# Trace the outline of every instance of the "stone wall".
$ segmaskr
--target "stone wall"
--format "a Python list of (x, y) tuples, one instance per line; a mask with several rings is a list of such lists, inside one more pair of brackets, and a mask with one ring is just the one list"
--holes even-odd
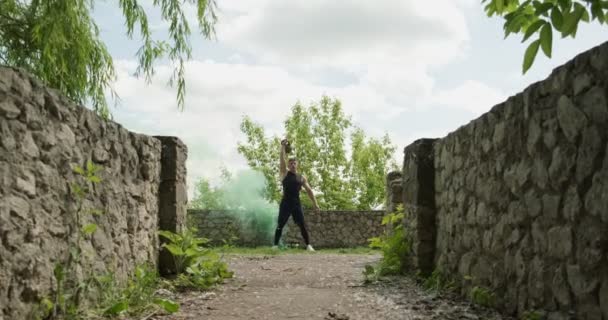
[[(418, 254), (418, 259), (433, 261), (433, 265), (424, 267), (428, 271), (435, 268), (462, 284), (462, 293), (467, 294), (473, 286), (485, 287), (496, 297), (496, 307), (510, 314), (521, 314), (528, 310), (543, 310), (549, 319), (608, 319), (608, 104), (608, 42), (582, 54), (555, 70), (546, 80), (535, 83), (521, 93), (494, 107), (486, 114), (437, 141), (426, 141), (432, 152), (434, 173), (421, 180), (409, 180), (405, 178), (421, 172), (416, 163), (424, 152), (414, 146), (405, 148), (404, 175), (404, 189), (413, 188), (413, 192), (404, 192), (405, 201), (416, 207), (427, 207), (430, 216), (434, 215), (436, 242), (433, 250)], [(410, 197), (418, 189), (426, 188), (433, 183), (434, 205), (426, 205), (420, 198)], [(429, 238), (428, 230), (410, 228), (411, 236), (421, 242)], [(426, 225), (417, 216), (418, 225)]]
[[(141, 263), (157, 264), (159, 241), (156, 233), (160, 216), (179, 221), (174, 216), (180, 212), (184, 216), (185, 201), (180, 200), (173, 206), (174, 210), (159, 210), (159, 198), (162, 194), (160, 183), (170, 179), (161, 167), (164, 150), (163, 142), (156, 138), (130, 132), (113, 122), (100, 119), (94, 112), (73, 103), (54, 90), (45, 87), (36, 79), (20, 71), (0, 66), (0, 315), (0, 319), (25, 319), (27, 313), (40, 298), (49, 295), (53, 282), (53, 268), (56, 263), (65, 263), (68, 256), (68, 238), (76, 232), (74, 221), (76, 206), (75, 198), (70, 192), (70, 183), (86, 184), (72, 171), (75, 166), (85, 166), (89, 160), (102, 168), (98, 173), (102, 183), (91, 186), (82, 208), (102, 210), (102, 215), (85, 214), (83, 223), (96, 223), (98, 228), (91, 237), (85, 237), (81, 248), (85, 254), (83, 270), (90, 269), (97, 273), (113, 271), (119, 279), (124, 279)], [(166, 206), (165, 202), (160, 201), (160, 206)]]
[[(365, 246), (369, 245), (367, 239), (378, 236), (383, 232), (383, 226), (380, 224), (385, 211), (322, 211), (317, 214), (310, 212), (305, 212), (305, 219), (312, 245), (316, 248), (343, 248)], [(269, 226), (264, 220), (263, 226), (259, 227), (249, 221), (244, 228), (241, 220), (228, 212), (220, 211), (188, 210), (189, 223), (198, 228), (201, 236), (208, 238), (215, 244), (219, 244), (223, 240), (235, 237), (234, 243), (243, 246), (271, 246), (276, 226), (275, 216)], [(304, 245), (299, 229), (291, 217), (283, 231), (282, 241), (288, 245)], [(251, 232), (251, 230), (261, 230), (258, 232)]]

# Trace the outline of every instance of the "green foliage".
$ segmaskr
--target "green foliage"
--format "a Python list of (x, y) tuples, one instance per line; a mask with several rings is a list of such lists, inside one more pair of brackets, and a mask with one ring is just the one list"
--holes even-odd
[(601, 24), (608, 23), (608, 1), (604, 0), (529, 0), (521, 2), (517, 0), (482, 0), (482, 3), (487, 3), (484, 9), (489, 17), (496, 15), (504, 18), (504, 24), (505, 38), (512, 34), (523, 34), (523, 43), (537, 33), (537, 39), (531, 42), (525, 52), (522, 68), (524, 75), (533, 64), (540, 47), (545, 55), (550, 58), (552, 54), (553, 30), (561, 34), (562, 38), (569, 37), (575, 38), (580, 21), (588, 22), (596, 20)]
[(535, 311), (527, 311), (523, 313), (520, 319), (523, 320), (541, 320), (545, 319), (545, 316), (539, 312)]
[(137, 267), (133, 278), (131, 278), (125, 286), (121, 286), (116, 283), (116, 279), (114, 275), (110, 273), (96, 278), (96, 291), (95, 293), (98, 297), (93, 313), (100, 316), (114, 317), (122, 315), (134, 316), (159, 310), (163, 310), (169, 313), (176, 313), (179, 309), (179, 305), (174, 301), (157, 296), (156, 292), (161, 283), (159, 276), (155, 269), (152, 265), (143, 265)]
[[(0, 63), (25, 69), (38, 77), (52, 87), (57, 88), (69, 97), (81, 103), (89, 101), (97, 112), (104, 116), (109, 116), (109, 110), (104, 91), (111, 88), (111, 83), (116, 77), (112, 58), (100, 37), (98, 27), (91, 15), (95, 2), (91, 0), (34, 0), (30, 1), (12, 0), (1, 0), (0, 5)], [(119, 0), (118, 4), (124, 16), (127, 34), (131, 39), (137, 31), (141, 39), (142, 45), (136, 53), (139, 61), (136, 76), (144, 75), (148, 82), (154, 74), (154, 62), (167, 57), (176, 67), (169, 84), (177, 84), (177, 105), (183, 108), (185, 92), (185, 62), (191, 58), (191, 46), (189, 42), (191, 31), (186, 12), (194, 9), (201, 34), (208, 39), (214, 36), (214, 26), (217, 20), (215, 0), (156, 0), (149, 3), (160, 10), (160, 16), (163, 22), (168, 22), (168, 40), (158, 40), (153, 37), (148, 20), (148, 14), (138, 0)]]
[(422, 286), (428, 290), (436, 292), (448, 291), (455, 290), (456, 286), (455, 282), (448, 277), (438, 269), (437, 269), (432, 272), (432, 274), (426, 278), (422, 278)]
[[(322, 209), (370, 209), (384, 203), (384, 180), (387, 172), (397, 166), (392, 157), (395, 150), (386, 134), (382, 139), (366, 138), (363, 130), (354, 126), (349, 116), (344, 114), (339, 100), (323, 96), (321, 100), (306, 107), (297, 102), (293, 107), (290, 114), (284, 122), (284, 128), (294, 150), (288, 157), (294, 157), (298, 159), (299, 172), (303, 174), (317, 193), (317, 202)], [(238, 150), (246, 159), (251, 168), (260, 172), (266, 177), (267, 183), (265, 197), (271, 201), (278, 202), (281, 197), (279, 174), (280, 141), (283, 137), (274, 136), (267, 138), (261, 125), (255, 123), (247, 116), (241, 121), (241, 131), (246, 135), (246, 141), (238, 143)], [(306, 208), (312, 207), (310, 200), (305, 197), (301, 200)], [(351, 153), (347, 154), (346, 147), (349, 134), (351, 142)]]
[(474, 286), (471, 290), (470, 294), (471, 298), (471, 301), (476, 304), (487, 307), (493, 307), (495, 303), (495, 297), (493, 293), (489, 290), (486, 288), (478, 286)]
[(188, 228), (179, 233), (175, 233), (168, 231), (159, 231), (159, 235), (169, 241), (162, 245), (173, 255), (177, 273), (177, 277), (172, 284), (180, 289), (206, 289), (220, 283), (226, 278), (232, 278), (233, 272), (229, 271), (227, 265), (215, 251), (201, 247), (208, 242), (208, 239), (196, 237), (196, 229)]
[(383, 217), (382, 224), (386, 226), (384, 234), (380, 236), (369, 239), (369, 247), (380, 249), (382, 253), (382, 259), (376, 267), (369, 265), (365, 267), (364, 274), (366, 278), (366, 282), (376, 280), (380, 277), (390, 275), (403, 274), (405, 267), (406, 257), (410, 250), (410, 245), (406, 235), (404, 227), (402, 222), (404, 218), (403, 206), (399, 205), (396, 209), (396, 212), (389, 213)]

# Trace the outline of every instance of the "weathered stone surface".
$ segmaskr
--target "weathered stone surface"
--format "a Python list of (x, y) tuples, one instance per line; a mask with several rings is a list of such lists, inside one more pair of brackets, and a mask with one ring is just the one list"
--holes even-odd
[(582, 206), (581, 202), (576, 186), (570, 186), (566, 192), (563, 207), (563, 217), (573, 222), (579, 215), (581, 211), (581, 206)]
[(576, 265), (568, 265), (566, 271), (567, 269), (568, 282), (572, 291), (577, 298), (579, 298), (592, 293), (592, 292), (598, 288), (600, 280), (596, 275), (587, 274), (581, 270), (580, 266)]
[(528, 214), (533, 218), (539, 216), (542, 210), (542, 206), (541, 197), (535, 192), (531, 191), (527, 193), (526, 194), (524, 198), (524, 199)]
[(559, 214), (559, 210), (560, 196), (556, 195), (545, 194), (542, 196), (543, 218), (546, 219), (551, 219), (553, 220), (558, 218)]
[[(599, 319), (608, 290), (599, 280), (606, 271), (608, 230), (608, 42), (579, 55), (566, 65), (556, 69), (547, 80), (532, 84), (522, 93), (510, 97), (487, 113), (433, 143), (437, 147), (434, 160), (435, 177), (433, 181), (436, 204), (436, 224), (435, 264), (452, 273), (457, 281), (472, 273), (481, 274), (486, 265), (500, 266), (502, 270), (493, 269), (485, 284), (500, 296), (498, 308), (520, 315), (524, 310), (545, 309), (550, 319)], [(461, 293), (468, 294), (474, 283), (463, 286)], [(404, 185), (407, 189), (409, 181), (404, 180)]]
[(93, 154), (93, 161), (97, 163), (103, 164), (109, 161), (110, 159), (110, 155), (105, 149), (98, 147), (94, 149)]
[(576, 76), (573, 81), (573, 91), (574, 95), (577, 95), (585, 90), (590, 87), (591, 83), (591, 77), (588, 73), (584, 73)]
[(587, 123), (587, 118), (583, 112), (574, 105), (570, 99), (567, 96), (563, 95), (558, 100), (557, 112), (557, 116), (559, 121), (560, 127), (566, 137), (571, 143), (575, 143), (577, 138), (581, 131)]
[(556, 190), (560, 190), (563, 183), (567, 181), (570, 177), (570, 172), (571, 168), (575, 165), (576, 155), (576, 150), (571, 146), (558, 146), (554, 149), (551, 164), (548, 171), (550, 180), (554, 189)]
[(532, 155), (535, 153), (539, 143), (541, 141), (542, 135), (542, 130), (538, 121), (534, 120), (532, 120), (529, 125), (528, 131), (527, 148), (529, 154)]
[(571, 254), (573, 245), (572, 240), (572, 231), (570, 227), (553, 227), (547, 232), (548, 238), (548, 252), (551, 257), (567, 260), (569, 255)]
[(20, 174), (15, 177), (15, 189), (22, 192), (31, 197), (34, 197), (36, 194), (36, 178), (33, 172), (27, 169), (22, 171)]
[(11, 99), (4, 99), (6, 100), (0, 102), (0, 115), (1, 115), (7, 119), (16, 119), (22, 111), (16, 106), (15, 107), (14, 101)]
[(604, 223), (608, 223), (608, 168), (606, 168), (601, 171), (595, 174), (592, 181), (592, 185), (590, 189), (587, 193), (585, 197), (585, 207), (588, 212), (593, 215), (601, 217), (601, 218)]
[(608, 319), (608, 274), (605, 270), (603, 275), (601, 287), (599, 293), (599, 303), (601, 310), (604, 319)]
[(576, 314), (576, 319), (589, 320), (594, 320), (602, 318), (601, 310), (595, 295), (590, 294), (578, 299), (578, 306)]
[(578, 156), (576, 160), (576, 177), (578, 182), (581, 183), (594, 171), (594, 162), (602, 149), (600, 133), (595, 126), (588, 126), (583, 132), (582, 141), (578, 152)]
[(571, 301), (571, 296), (570, 291), (567, 280), (567, 276), (564, 268), (560, 266), (557, 268), (553, 278), (551, 286), (552, 288), (553, 296), (561, 306), (566, 306), (570, 305)]
[(40, 154), (39, 150), (36, 144), (33, 139), (31, 132), (27, 132), (22, 142), (21, 147), (21, 152), (25, 155), (31, 158), (38, 158)]
[[(68, 255), (65, 239), (75, 208), (69, 185), (74, 182), (85, 183), (73, 171), (74, 166), (86, 166), (87, 161), (92, 160), (103, 164), (98, 174), (102, 181), (90, 189), (90, 194), (84, 204), (86, 209), (104, 210), (104, 215), (86, 217), (84, 222), (94, 222), (99, 226), (90, 241), (84, 241), (81, 249), (88, 254), (83, 256), (82, 265), (89, 265), (98, 274), (113, 270), (117, 278), (124, 280), (134, 271), (135, 266), (144, 263), (156, 263), (159, 248), (157, 230), (161, 158), (161, 143), (153, 137), (131, 134), (115, 122), (102, 120), (89, 109), (76, 105), (22, 72), (0, 66), (0, 200), (0, 306), (0, 319), (24, 319), (42, 297), (48, 297), (54, 286), (51, 282), (54, 264), (66, 260)], [(141, 149), (143, 154), (128, 151), (111, 153), (107, 152), (112, 145), (125, 146), (120, 150)], [(135, 196), (129, 189), (131, 185), (141, 186)], [(139, 175), (145, 162), (148, 175)], [(79, 119), (87, 119), (86, 123), (81, 123)], [(176, 189), (183, 190), (182, 186), (176, 185)], [(76, 274), (77, 282), (81, 275)]]
[(20, 197), (14, 196), (11, 195), (4, 199), (8, 208), (9, 212), (20, 218), (24, 221), (28, 219), (30, 214), (30, 205), (28, 201)]
[(591, 121), (598, 124), (606, 124), (608, 121), (608, 105), (605, 91), (599, 87), (595, 86), (583, 95), (581, 101), (582, 108), (583, 110)]
[(570, 320), (573, 318), (568, 314), (569, 313), (556, 311), (557, 312), (552, 312), (548, 313), (547, 318), (547, 320)]
[(608, 239), (608, 235), (602, 229), (602, 227), (597, 218), (587, 217), (583, 218), (578, 227), (576, 235), (576, 248), (577, 260), (583, 272), (591, 274), (599, 272), (598, 270), (602, 263), (603, 256), (603, 252), (605, 249), (605, 244)]
[(534, 164), (533, 166), (531, 176), (532, 174), (532, 179), (540, 189), (545, 189), (548, 183), (548, 173), (547, 168), (544, 162), (541, 158), (537, 158), (534, 160)]

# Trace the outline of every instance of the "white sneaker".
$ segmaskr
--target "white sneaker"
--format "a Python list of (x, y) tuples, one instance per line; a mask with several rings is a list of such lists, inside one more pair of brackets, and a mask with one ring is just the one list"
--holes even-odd
[(306, 250), (309, 251), (313, 252), (315, 251), (313, 247), (309, 244), (308, 246), (307, 244)]

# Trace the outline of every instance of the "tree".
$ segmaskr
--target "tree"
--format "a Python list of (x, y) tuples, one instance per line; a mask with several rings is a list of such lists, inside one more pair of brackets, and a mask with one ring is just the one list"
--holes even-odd
[[(299, 103), (295, 104), (284, 123), (284, 128), (294, 150), (290, 156), (294, 156), (298, 161), (299, 170), (309, 181), (312, 187), (318, 192), (317, 199), (320, 206), (325, 209), (370, 209), (384, 203), (384, 178), (389, 169), (396, 168), (396, 164), (392, 158), (395, 148), (386, 134), (382, 139), (366, 138), (363, 130), (353, 125), (351, 119), (343, 113), (340, 101), (324, 96), (319, 102), (306, 107)], [(279, 178), (279, 153), (281, 136), (266, 137), (262, 126), (254, 122), (247, 116), (241, 121), (241, 130), (245, 135), (247, 141), (238, 143), (238, 150), (246, 159), (250, 167), (263, 173), (267, 180), (266, 198), (277, 203), (281, 197), (281, 188)], [(302, 197), (303, 205), (309, 208), (311, 204), (307, 197)], [(346, 148), (349, 134), (351, 142), (349, 155)]]
[(484, 9), (489, 17), (496, 15), (504, 18), (504, 24), (505, 38), (512, 34), (522, 33), (523, 37), (522, 42), (532, 38), (532, 36), (537, 35), (536, 39), (530, 42), (524, 55), (522, 68), (524, 75), (532, 65), (540, 48), (547, 57), (552, 58), (553, 30), (557, 31), (564, 38), (569, 36), (575, 38), (580, 21), (588, 22), (596, 20), (601, 24), (608, 23), (608, 1), (604, 0), (538, 0), (521, 2), (517, 0), (482, 0), (482, 4), (488, 2)]
[(189, 202), (189, 207), (193, 209), (210, 210), (222, 210), (226, 209), (223, 185), (224, 186), (232, 180), (232, 174), (228, 171), (226, 167), (221, 167), (221, 184), (218, 186), (211, 186), (209, 179), (203, 178), (199, 179), (196, 183), (193, 200)]
[[(57, 88), (70, 98), (80, 103), (89, 102), (98, 113), (106, 117), (110, 115), (105, 95), (107, 88), (116, 97), (110, 83), (116, 78), (112, 58), (103, 42), (99, 39), (99, 28), (91, 16), (94, 0), (0, 0), (0, 63), (21, 68), (35, 75), (50, 86)], [(177, 103), (179, 108), (183, 108), (185, 92), (185, 62), (191, 58), (191, 47), (189, 41), (191, 31), (186, 12), (191, 9), (196, 11), (196, 16), (202, 35), (209, 40), (215, 33), (214, 28), (217, 18), (215, 12), (215, 0), (152, 0), (152, 6), (160, 8), (161, 18), (169, 23), (168, 40), (158, 40), (154, 38), (149, 27), (147, 13), (137, 0), (119, 0), (118, 4), (125, 18), (127, 34), (131, 39), (137, 30), (141, 37), (142, 44), (137, 54), (139, 64), (135, 74), (139, 77), (143, 74), (149, 83), (154, 73), (154, 61), (167, 57), (176, 65), (169, 85), (177, 84)]]

